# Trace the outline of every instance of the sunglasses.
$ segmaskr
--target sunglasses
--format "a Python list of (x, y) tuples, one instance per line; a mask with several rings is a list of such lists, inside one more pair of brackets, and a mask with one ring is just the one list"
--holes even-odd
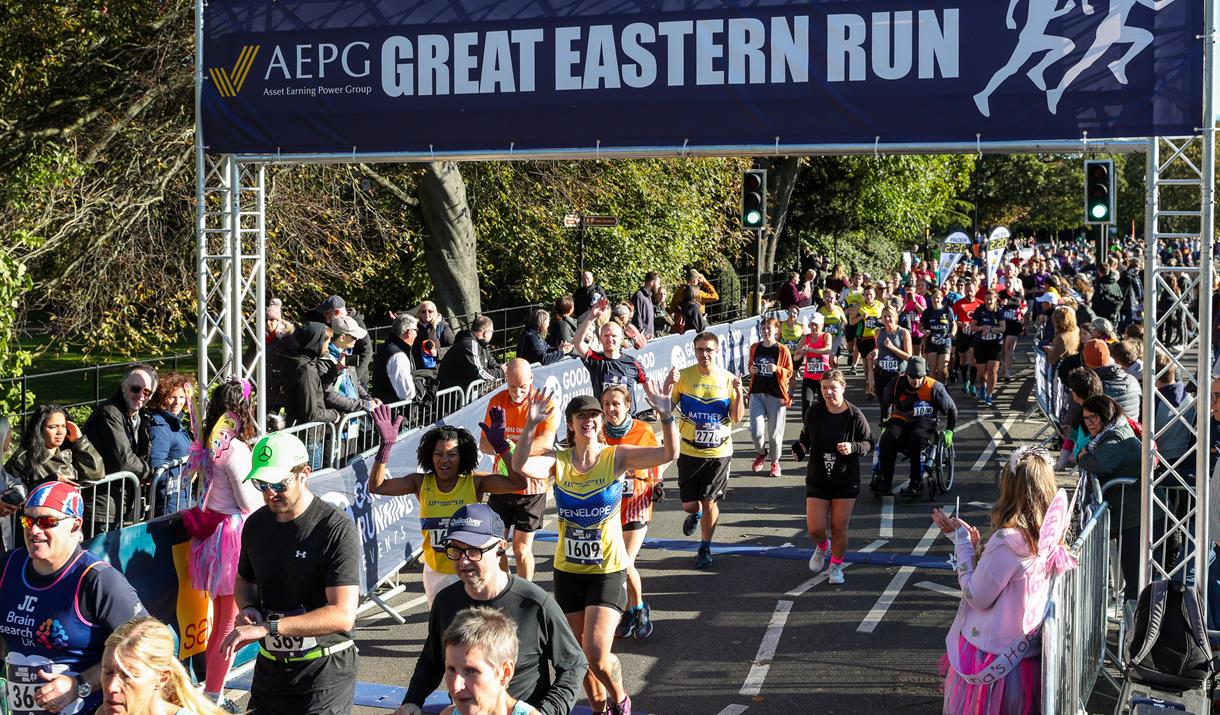
[(260, 493), (270, 490), (275, 494), (282, 494), (286, 492), (293, 478), (288, 478), (281, 482), (277, 483), (273, 483), (258, 479), (251, 479), (250, 482)]
[(448, 559), (452, 561), (459, 561), (464, 556), (469, 560), (473, 562), (478, 562), (482, 560), (484, 554), (498, 547), (499, 543), (495, 543), (485, 548), (473, 547), (468, 547), (464, 548), (456, 546), (446, 546), (445, 553)]
[(23, 514), (20, 518), (21, 525), (25, 529), (29, 529), (36, 525), (41, 530), (46, 531), (54, 528), (62, 521), (76, 518), (70, 516), (58, 517), (47, 515), (31, 517)]
[(149, 397), (153, 394), (152, 390), (143, 387), (138, 385), (132, 385), (128, 388), (131, 395), (141, 395), (141, 394), (145, 397)]

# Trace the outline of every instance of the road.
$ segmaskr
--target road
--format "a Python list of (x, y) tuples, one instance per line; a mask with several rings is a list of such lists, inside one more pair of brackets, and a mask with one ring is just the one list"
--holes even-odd
[[(1043, 423), (1030, 396), (1033, 379), (1025, 355), (1020, 370), (998, 389), (997, 408), (981, 408), (955, 385), (949, 388), (960, 409), (956, 438), (958, 483), (951, 494), (936, 501), (878, 500), (866, 493), (858, 500), (851, 525), (849, 556), (863, 552), (846, 570), (846, 584), (834, 587), (807, 571), (810, 543), (804, 524), (804, 464), (785, 459), (781, 478), (749, 474), (753, 450), (744, 423), (736, 433), (732, 476), (714, 548), (715, 566), (703, 572), (693, 568), (695, 542), (681, 535), (682, 511), (673, 500), (659, 505), (638, 563), (657, 630), (647, 641), (620, 640), (615, 643), (636, 712), (676, 715), (927, 713), (940, 712), (938, 664), (957, 604), (957, 583), (945, 563), (951, 543), (930, 525), (932, 506), (960, 507), (968, 522), (985, 528), (1000, 464), (1016, 446), (1036, 438)], [(426, 615), (417, 568), (404, 574), (407, 592), (392, 603), (411, 603), (400, 626), (376, 610), (359, 623), (360, 681), (389, 687), (406, 684), (425, 633)], [(849, 376), (848, 396), (877, 425), (877, 405), (863, 397), (863, 376)], [(538, 542), (538, 584), (550, 589), (553, 542)], [(790, 441), (800, 429), (795, 409), (789, 412), (787, 431)], [(354, 713), (387, 713), (385, 708), (357, 706)], [(906, 463), (899, 462), (895, 482), (905, 480)], [(386, 691), (385, 702), (397, 702), (402, 691)], [(545, 530), (554, 530), (553, 506)]]

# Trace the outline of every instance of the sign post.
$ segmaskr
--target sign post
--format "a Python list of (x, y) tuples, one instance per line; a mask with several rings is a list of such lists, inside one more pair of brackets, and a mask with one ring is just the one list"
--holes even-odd
[(585, 215), (581, 213), (570, 213), (564, 215), (563, 224), (564, 228), (578, 228), (579, 253), (578, 262), (578, 272), (582, 274), (585, 270), (585, 227), (616, 227), (619, 222), (618, 217), (610, 215)]

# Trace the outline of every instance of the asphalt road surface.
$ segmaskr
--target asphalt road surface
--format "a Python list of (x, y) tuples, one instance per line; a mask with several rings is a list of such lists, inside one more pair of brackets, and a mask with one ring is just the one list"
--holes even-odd
[[(931, 526), (930, 511), (935, 506), (959, 507), (967, 522), (986, 528), (1000, 463), (1018, 446), (1046, 434), (1031, 395), (1033, 383), (1025, 340), (1011, 381), (1001, 383), (994, 408), (984, 408), (953, 384), (949, 389), (959, 408), (956, 448), (957, 483), (952, 492), (936, 500), (876, 499), (865, 489), (853, 512), (845, 585), (833, 586), (807, 569), (811, 546), (804, 521), (804, 464), (785, 458), (782, 478), (749, 473), (754, 453), (745, 421), (738, 428), (730, 483), (714, 545), (715, 565), (704, 572), (693, 568), (695, 540), (681, 535), (682, 512), (673, 497), (658, 506), (638, 563), (656, 627), (648, 640), (617, 640), (615, 646), (636, 712), (672, 715), (935, 713), (940, 709), (938, 663), (958, 602), (957, 583), (946, 563), (952, 543)], [(405, 686), (425, 635), (426, 614), (417, 566), (403, 573), (408, 591), (390, 603), (404, 607), (405, 625), (396, 625), (379, 610), (369, 611), (359, 623), (360, 681), (385, 686)], [(848, 399), (862, 408), (876, 430), (878, 406), (863, 396), (864, 377), (849, 375)], [(550, 589), (553, 542), (538, 541), (538, 584)], [(788, 443), (800, 432), (796, 408), (788, 414)], [(898, 462), (894, 483), (901, 484), (909, 473), (905, 461)], [(354, 713), (387, 713), (385, 708), (357, 706)], [(665, 474), (676, 497), (676, 477), (672, 467)], [(544, 531), (554, 531), (553, 504)], [(401, 690), (386, 697), (396, 706)]]

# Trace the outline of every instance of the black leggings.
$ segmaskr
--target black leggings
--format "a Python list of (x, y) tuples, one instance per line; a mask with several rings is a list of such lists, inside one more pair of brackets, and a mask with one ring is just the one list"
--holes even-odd
[(879, 444), (879, 477), (882, 487), (888, 487), (892, 485), (895, 463), (899, 452), (905, 453), (908, 457), (911, 469), (911, 486), (916, 487), (921, 483), (922, 467), (920, 458), (923, 448), (931, 444), (935, 433), (935, 427), (920, 420), (902, 420), (890, 422), (883, 433)]

